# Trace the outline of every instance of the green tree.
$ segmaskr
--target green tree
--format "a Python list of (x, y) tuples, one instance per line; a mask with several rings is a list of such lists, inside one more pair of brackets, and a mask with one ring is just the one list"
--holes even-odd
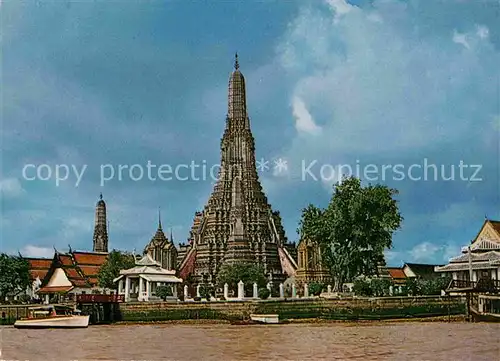
[(201, 297), (206, 299), (206, 300), (210, 301), (211, 297), (215, 295), (215, 290), (214, 286), (208, 283), (202, 283), (200, 289), (200, 295)]
[(325, 286), (323, 283), (313, 282), (308, 285), (309, 292), (311, 295), (318, 296), (320, 295)]
[(390, 287), (394, 284), (392, 284), (391, 280), (382, 278), (373, 278), (370, 282), (370, 287), (372, 291), (372, 295), (376, 297), (390, 296)]
[(267, 283), (267, 278), (262, 267), (256, 264), (248, 263), (239, 263), (241, 264), (227, 265), (222, 266), (217, 276), (217, 285), (222, 288), (226, 282), (231, 289), (236, 290), (240, 280), (243, 281), (246, 290), (252, 289), (254, 281), (256, 282), (259, 288), (265, 287)]
[(268, 288), (260, 288), (258, 291), (258, 297), (263, 300), (269, 298), (269, 297), (271, 293)]
[(107, 260), (101, 267), (98, 274), (98, 285), (103, 288), (113, 289), (117, 289), (117, 285), (112, 281), (119, 276), (121, 270), (127, 269), (131, 268), (135, 266), (135, 261), (134, 257), (131, 253), (118, 251), (119, 250), (112, 250), (109, 254)]
[(4, 300), (5, 296), (25, 291), (30, 284), (29, 263), (28, 261), (20, 256), (10, 256), (4, 253), (0, 254), (0, 300)]
[(345, 177), (334, 186), (334, 193), (328, 206), (323, 210), (311, 204), (303, 210), (298, 232), (302, 238), (307, 238), (318, 243), (322, 251), (322, 260), (325, 266), (329, 270), (334, 283), (334, 291), (341, 291), (344, 283), (353, 280), (360, 275), (370, 276), (378, 273), (378, 266), (385, 263), (384, 258), (384, 250), (392, 247), (392, 235), (400, 226), (403, 219), (400, 214), (397, 203), (393, 198), (398, 192), (394, 189), (381, 185), (370, 185), (363, 187), (360, 180), (354, 177)]
[(159, 297), (163, 300), (165, 301), (167, 297), (169, 297), (173, 296), (173, 293), (172, 286), (158, 286), (155, 293), (157, 297)]
[(359, 278), (354, 281), (353, 290), (356, 296), (373, 296), (373, 290), (372, 290), (370, 281), (364, 278)]
[(422, 287), (421, 282), (414, 278), (411, 278), (407, 279), (404, 286), (403, 287), (403, 293), (404, 295), (413, 296), (421, 295), (422, 293)]

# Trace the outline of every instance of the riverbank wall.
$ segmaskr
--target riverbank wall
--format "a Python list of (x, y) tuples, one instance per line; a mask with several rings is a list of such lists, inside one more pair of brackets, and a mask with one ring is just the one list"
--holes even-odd
[(281, 320), (300, 319), (357, 320), (376, 320), (430, 317), (465, 314), (466, 305), (463, 299), (459, 297), (394, 297), (372, 298), (331, 299), (315, 298), (306, 299), (268, 300), (234, 301), (199, 302), (185, 302), (121, 303), (117, 320), (129, 322), (151, 322), (158, 321), (207, 319), (214, 320), (247, 320), (252, 313), (279, 314)]

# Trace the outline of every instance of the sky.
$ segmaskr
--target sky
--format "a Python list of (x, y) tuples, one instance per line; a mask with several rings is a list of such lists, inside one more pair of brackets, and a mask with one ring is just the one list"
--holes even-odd
[(273, 208), (281, 213), (288, 240), (298, 242), (297, 228), (302, 209), (311, 203), (324, 208), (331, 198), (333, 184), (344, 174), (359, 176), (365, 184), (383, 184), (400, 190), (397, 199), (404, 220), (386, 254), (388, 264), (397, 266), (405, 262), (444, 263), (475, 237), (486, 217), (500, 220), (500, 12), (497, 0), (441, 0), (427, 1), (377, 0), (203, 1), (195, 2), (173, 1), (5, 1), (1, 3), (2, 60), (1, 191), (1, 252), (51, 257), (54, 249), (91, 250), (95, 205), (101, 192), (107, 204), (110, 248), (141, 251), (156, 232), (159, 208), (164, 229), (172, 229), (176, 244), (187, 240), (195, 211), (202, 209), (215, 182), (209, 171), (218, 165), (227, 108), (227, 88), (236, 50), (246, 82), (248, 110), (256, 146), (260, 180)]

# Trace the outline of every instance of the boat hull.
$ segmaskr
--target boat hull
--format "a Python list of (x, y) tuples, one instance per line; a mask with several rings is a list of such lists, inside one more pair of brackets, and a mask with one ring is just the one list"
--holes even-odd
[(87, 328), (89, 323), (89, 315), (83, 315), (81, 316), (69, 316), (53, 317), (38, 319), (31, 319), (17, 320), (14, 325), (15, 328)]
[(279, 322), (279, 315), (277, 314), (268, 314), (266, 315), (252, 314), (251, 313), (250, 318), (253, 322), (267, 324), (278, 324)]

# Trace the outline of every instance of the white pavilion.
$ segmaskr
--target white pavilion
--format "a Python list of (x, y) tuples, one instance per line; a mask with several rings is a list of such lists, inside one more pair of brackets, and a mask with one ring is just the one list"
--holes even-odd
[(450, 274), (454, 280), (480, 281), (480, 279), (485, 280), (500, 280), (500, 221), (486, 219), (479, 233), (469, 246), (462, 248), (462, 254), (451, 259), (447, 265), (434, 267), (436, 272), (446, 272)]
[(177, 284), (184, 282), (181, 278), (176, 277), (176, 271), (162, 268), (159, 262), (155, 261), (149, 254), (145, 254), (140, 260), (136, 261), (135, 267), (125, 270), (120, 270), (120, 276), (113, 280), (118, 283), (118, 294), (125, 295), (125, 302), (138, 301), (157, 301), (161, 300), (155, 293), (158, 286), (171, 286), (173, 295), (168, 299), (177, 299)]

